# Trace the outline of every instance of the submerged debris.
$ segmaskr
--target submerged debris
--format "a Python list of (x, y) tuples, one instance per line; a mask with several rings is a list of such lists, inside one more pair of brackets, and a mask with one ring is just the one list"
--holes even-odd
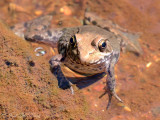
[(35, 66), (35, 62), (33, 61), (29, 61), (29, 65), (33, 67)]
[(11, 62), (7, 60), (4, 61), (5, 63), (8, 67), (13, 66), (18, 67), (18, 64), (15, 62)]

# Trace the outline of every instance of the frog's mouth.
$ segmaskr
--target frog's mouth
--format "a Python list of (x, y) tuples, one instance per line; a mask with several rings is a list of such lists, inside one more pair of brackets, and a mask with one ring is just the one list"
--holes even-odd
[(70, 61), (74, 63), (75, 61), (77, 64), (88, 65), (94, 65), (101, 64), (107, 62), (109, 62), (111, 58), (113, 51), (105, 53), (101, 52), (94, 51), (90, 52), (87, 53), (86, 51), (86, 54), (83, 54), (79, 52), (78, 53), (80, 54), (75, 54), (77, 55), (73, 54), (71, 55), (70, 53), (69, 57)]
[(89, 54), (85, 56), (80, 54), (80, 59), (82, 64), (100, 64), (110, 60), (111, 56), (112, 56), (112, 52), (105, 53), (99, 52), (92, 52), (94, 53), (89, 53)]

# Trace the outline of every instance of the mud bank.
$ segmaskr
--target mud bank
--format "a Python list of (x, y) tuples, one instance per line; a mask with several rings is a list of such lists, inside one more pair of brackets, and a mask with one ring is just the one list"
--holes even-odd
[(72, 118), (70, 119), (80, 118), (82, 119), (88, 116), (87, 108), (88, 110), (87, 105), (83, 96), (80, 92), (76, 91), (76, 95), (71, 95), (70, 90), (61, 90), (58, 88), (57, 81), (50, 71), (50, 69), (48, 61), (42, 57), (36, 57), (34, 51), (31, 47), (30, 43), (28, 43), (24, 40), (14, 35), (5, 25), (0, 22), (0, 118), (3, 119), (9, 119), (7, 118), (14, 119), (12, 118), (19, 119), (67, 119)]

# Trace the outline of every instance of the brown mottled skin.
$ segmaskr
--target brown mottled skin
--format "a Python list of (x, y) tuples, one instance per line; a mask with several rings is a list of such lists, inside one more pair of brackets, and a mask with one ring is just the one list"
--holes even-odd
[(39, 42), (47, 44), (53, 47), (58, 47), (58, 50), (59, 54), (55, 56), (53, 56), (49, 62), (51, 65), (52, 70), (53, 74), (58, 78), (59, 84), (58, 82), (59, 87), (63, 89), (70, 88), (73, 94), (72, 84), (67, 80), (62, 71), (60, 66), (62, 63), (71, 69), (79, 73), (84, 74), (90, 74), (92, 75), (104, 72), (107, 74), (107, 84), (106, 91), (104, 94), (108, 93), (109, 99), (108, 105), (107, 108), (109, 108), (111, 101), (112, 96), (113, 96), (121, 102), (123, 101), (116, 95), (115, 90), (115, 86), (116, 86), (114, 70), (115, 64), (117, 63), (120, 53), (121, 45), (123, 41), (123, 36), (114, 32), (112, 31), (114, 30), (107, 29), (103, 29), (99, 27), (91, 25), (87, 25), (79, 27), (59, 29), (50, 29), (49, 26), (50, 22), (52, 18), (50, 15), (47, 15), (25, 23), (21, 25), (20, 23), (18, 27), (16, 26), (12, 27), (12, 30), (18, 35), (25, 38), (27, 40), (35, 42)]

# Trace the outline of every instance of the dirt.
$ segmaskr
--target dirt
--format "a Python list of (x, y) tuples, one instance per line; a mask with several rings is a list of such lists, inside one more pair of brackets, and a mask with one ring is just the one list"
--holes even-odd
[[(88, 120), (159, 120), (160, 116), (160, 77), (159, 79), (160, 71), (159, 69), (160, 63), (160, 0), (118, 0), (67, 0), (55, 0), (54, 2), (51, 0), (34, 0), (31, 2), (27, 0), (4, 0), (0, 2), (0, 8), (1, 12), (0, 17), (3, 22), (5, 21), (6, 26), (0, 22), (0, 119), (36, 119), (81, 120), (79, 119)], [(14, 35), (7, 27), (21, 22), (30, 20), (44, 14), (52, 13), (54, 17), (52, 21), (52, 27), (70, 27), (83, 25), (82, 24), (84, 13), (86, 8), (91, 11), (96, 13), (102, 17), (109, 19), (121, 26), (133, 32), (139, 33), (141, 36), (140, 43), (144, 52), (141, 57), (131, 53), (122, 53), (115, 69), (116, 72), (117, 86), (116, 92), (125, 103), (121, 104), (117, 100), (113, 99), (112, 104), (109, 110), (106, 110), (106, 106), (108, 101), (108, 97), (107, 95), (101, 98), (98, 97), (104, 92), (106, 77), (104, 76), (85, 77), (75, 73), (64, 67), (63, 68), (64, 74), (72, 81), (79, 81), (74, 88), (75, 88), (75, 95), (71, 95), (70, 90), (62, 90), (58, 88), (57, 82), (56, 78), (52, 75), (48, 61), (53, 55), (53, 49), (41, 44), (30, 43)], [(35, 55), (34, 48), (41, 46), (48, 52), (43, 56), (38, 57)]]

